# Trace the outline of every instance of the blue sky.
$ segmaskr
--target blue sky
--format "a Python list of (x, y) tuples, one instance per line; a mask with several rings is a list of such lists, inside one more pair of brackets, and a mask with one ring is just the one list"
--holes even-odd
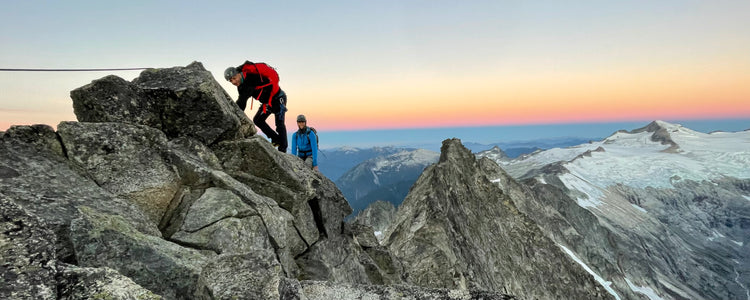
[[(200, 60), (234, 98), (237, 90), (219, 77), (223, 70), (247, 60), (268, 62), (279, 70), (292, 115), (304, 113), (322, 130), (514, 125), (570, 123), (645, 122), (656, 119), (725, 119), (750, 118), (750, 4), (747, 0), (693, 1), (592, 1), (283, 1), (217, 1), (2, 1), (0, 9), (0, 68), (64, 68), (173, 67)], [(13, 124), (45, 123), (54, 126), (60, 121), (75, 120), (69, 91), (112, 73), (129, 80), (139, 75), (136, 71), (111, 72), (53, 73), (0, 72), (0, 131)]]

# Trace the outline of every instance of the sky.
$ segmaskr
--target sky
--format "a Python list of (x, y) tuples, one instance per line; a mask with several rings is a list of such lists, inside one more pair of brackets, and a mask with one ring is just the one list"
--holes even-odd
[[(235, 100), (237, 89), (222, 78), (223, 70), (248, 60), (268, 63), (279, 71), (281, 88), (288, 94), (289, 115), (306, 114), (309, 124), (325, 131), (500, 126), (617, 122), (649, 122), (653, 120), (705, 120), (750, 119), (750, 1), (668, 1), (282, 1), (132, 1), (0, 1), (0, 68), (119, 68), (184, 66), (199, 60)], [(69, 92), (111, 73), (131, 81), (140, 71), (78, 72), (0, 72), (0, 132), (13, 125), (42, 123), (55, 126), (61, 121), (75, 120)], [(251, 117), (259, 107), (257, 101), (246, 113)], [(288, 118), (287, 128), (295, 129), (294, 117)]]

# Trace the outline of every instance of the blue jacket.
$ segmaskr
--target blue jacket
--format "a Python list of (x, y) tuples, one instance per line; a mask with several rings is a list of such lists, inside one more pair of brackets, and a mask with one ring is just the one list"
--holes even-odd
[(318, 158), (318, 151), (317, 139), (315, 133), (307, 127), (305, 127), (305, 133), (300, 134), (299, 130), (294, 133), (292, 139), (292, 154), (301, 157), (312, 156), (312, 166), (314, 167), (318, 165), (317, 156)]

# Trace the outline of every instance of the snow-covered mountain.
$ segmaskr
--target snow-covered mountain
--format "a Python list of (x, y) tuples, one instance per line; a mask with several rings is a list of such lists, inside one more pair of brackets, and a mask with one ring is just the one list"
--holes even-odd
[[(633, 292), (654, 299), (750, 299), (750, 131), (701, 133), (676, 124), (656, 120), (645, 127), (631, 131), (619, 131), (603, 140), (566, 148), (557, 148), (537, 152), (514, 159), (494, 159), (503, 169), (526, 185), (534, 197), (520, 196), (516, 202), (520, 210), (532, 217), (545, 232), (605, 285), (611, 285), (613, 295)], [(491, 151), (478, 155), (492, 158)], [(499, 180), (498, 185), (509, 185)]]
[[(527, 155), (512, 161), (497, 160), (513, 177), (527, 177), (533, 175), (533, 171), (552, 163), (563, 163), (570, 173), (562, 178), (567, 187), (593, 192), (588, 199), (596, 199), (596, 187), (604, 187), (619, 184), (640, 188), (650, 187), (659, 188), (673, 187), (673, 183), (688, 180), (700, 181), (717, 179), (723, 177), (750, 178), (750, 131), (734, 133), (724, 132), (715, 132), (710, 134), (700, 133), (678, 125), (656, 120), (646, 127), (631, 132), (619, 131), (604, 140), (567, 148), (555, 148), (531, 155)], [(583, 177), (588, 181), (582, 182)]]
[[(535, 139), (523, 141), (514, 141), (500, 142), (488, 144), (465, 142), (465, 146), (473, 152), (489, 151), (495, 148), (501, 149), (510, 158), (515, 158), (521, 155), (528, 154), (540, 150), (562, 147), (572, 146), (591, 141), (593, 138), (573, 137), (559, 137), (557, 138), (549, 138)], [(600, 137), (593, 139), (600, 139)]]
[(406, 195), (409, 189), (423, 171), (425, 167), (436, 162), (440, 153), (422, 149), (406, 150), (385, 156), (380, 156), (364, 161), (344, 174), (335, 183), (346, 197), (355, 214), (364, 209), (371, 203), (379, 200), (388, 201), (398, 206)]
[(491, 159), (495, 161), (507, 161), (512, 159), (500, 148), (501, 147), (495, 146), (494, 147), (488, 150), (482, 151), (476, 154), (477, 157), (486, 157)]
[(318, 158), (320, 172), (333, 181), (336, 181), (342, 175), (352, 168), (364, 161), (380, 156), (385, 156), (405, 150), (415, 150), (413, 149), (398, 148), (391, 146), (386, 147), (375, 147), (369, 148), (341, 147), (321, 150)]

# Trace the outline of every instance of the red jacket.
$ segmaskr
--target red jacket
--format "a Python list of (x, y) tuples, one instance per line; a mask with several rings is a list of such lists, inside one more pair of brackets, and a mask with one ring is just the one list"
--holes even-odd
[(238, 88), (239, 96), (237, 102), (238, 106), (243, 110), (245, 109), (247, 100), (252, 97), (264, 104), (264, 112), (267, 105), (271, 105), (271, 100), (280, 91), (278, 73), (271, 67), (264, 63), (254, 63), (247, 61), (237, 68), (242, 74), (242, 81)]

